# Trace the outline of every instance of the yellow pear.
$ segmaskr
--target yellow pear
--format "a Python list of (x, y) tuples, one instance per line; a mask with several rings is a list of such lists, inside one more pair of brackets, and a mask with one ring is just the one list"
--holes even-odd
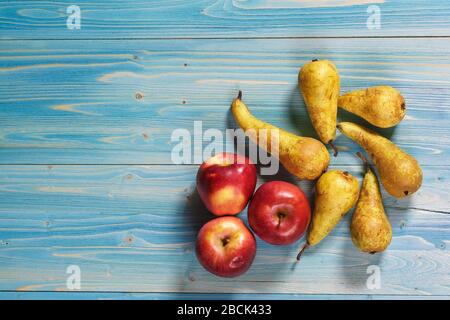
[(362, 251), (367, 252), (372, 254), (383, 251), (387, 248), (391, 241), (392, 237), (392, 227), (385, 213), (378, 181), (376, 176), (372, 171), (369, 166), (366, 159), (358, 152), (358, 156), (362, 159), (366, 166), (366, 170), (360, 194), (352, 220), (350, 229), (352, 240), (356, 247)]
[(401, 198), (417, 191), (421, 185), (423, 176), (421, 168), (416, 159), (402, 150), (389, 140), (373, 131), (359, 125), (349, 122), (342, 122), (338, 124), (338, 129), (346, 136), (358, 143), (369, 155), (378, 170), (381, 182), (388, 193), (397, 198)]
[(301, 255), (306, 248), (317, 244), (327, 236), (331, 231), (345, 215), (355, 204), (358, 198), (359, 190), (359, 183), (357, 179), (348, 172), (334, 169), (327, 172), (319, 178), (315, 187), (315, 205), (312, 220), (308, 234), (306, 243), (296, 258), (299, 260)]
[(337, 69), (333, 63), (327, 60), (314, 60), (305, 64), (301, 69), (298, 76), (299, 88), (302, 94), (312, 123), (321, 141), (326, 144), (330, 144), (335, 151), (335, 156), (338, 154), (332, 142), (335, 138), (336, 132), (337, 104), (340, 88), (340, 81)]
[[(252, 115), (242, 100), (242, 92), (240, 91), (238, 97), (232, 102), (231, 111), (237, 124), (245, 131), (254, 130), (255, 134), (248, 137), (266, 151), (278, 156), (279, 160), (288, 171), (299, 178), (311, 180), (318, 178), (328, 167), (330, 157), (326, 147), (318, 140), (311, 138), (298, 136), (258, 119)], [(271, 151), (272, 140), (277, 136), (278, 149), (276, 154)], [(267, 131), (267, 141), (260, 139), (261, 130)]]
[(340, 96), (338, 100), (338, 106), (343, 109), (355, 114), (361, 117), (370, 123), (378, 127), (387, 128), (397, 125), (404, 117), (406, 112), (405, 101), (401, 94), (395, 89), (389, 86), (377, 86), (361, 90), (357, 90)]

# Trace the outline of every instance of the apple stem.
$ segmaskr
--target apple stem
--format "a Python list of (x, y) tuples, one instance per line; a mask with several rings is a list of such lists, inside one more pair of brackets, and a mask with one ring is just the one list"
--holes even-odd
[(243, 91), (239, 90), (237, 98), (238, 100), (242, 100), (242, 92)]
[(355, 154), (362, 160), (365, 170), (366, 174), (369, 171), (370, 167), (367, 159), (362, 153), (358, 152)]
[(299, 253), (298, 253), (297, 257), (297, 261), (300, 261), (300, 259), (303, 253), (309, 246), (308, 242), (306, 242), (303, 246)]
[(337, 157), (338, 153), (338, 149), (336, 147), (333, 143), (331, 139), (328, 144), (330, 145), (334, 152), (334, 157)]
[(229, 243), (230, 239), (231, 238), (225, 237), (227, 238), (223, 238), (222, 241), (222, 245), (225, 246)]
[(281, 213), (278, 213), (277, 215), (278, 219), (278, 223), (277, 228), (279, 228), (283, 219), (285, 218), (285, 214)]

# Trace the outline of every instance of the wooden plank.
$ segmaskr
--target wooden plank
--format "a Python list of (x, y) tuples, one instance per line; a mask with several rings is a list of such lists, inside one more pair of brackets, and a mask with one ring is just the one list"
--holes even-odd
[[(375, 85), (393, 85), (405, 95), (408, 111), (405, 120), (394, 129), (380, 131), (413, 155), (424, 165), (446, 165), (449, 154), (450, 49), (445, 39), (297, 39), (247, 40), (114, 41), (3, 41), (0, 53), (0, 164), (169, 164), (171, 151), (177, 143), (169, 140), (174, 129), (181, 128), (192, 130), (194, 121), (203, 120), (203, 129), (216, 128), (222, 131), (236, 126), (229, 113), (229, 105), (239, 88), (243, 90), (245, 100), (257, 116), (293, 132), (310, 136), (315, 136), (297, 88), (297, 75), (299, 67), (314, 58), (335, 60), (341, 74), (343, 92)], [(344, 151), (332, 162), (336, 164), (358, 164), (358, 159), (353, 155), (360, 148), (341, 135), (335, 142)], [(342, 111), (339, 119), (365, 122)]]
[[(306, 253), (300, 265), (293, 269), (296, 252), (301, 243), (283, 247), (270, 246), (258, 240), (258, 254), (250, 272), (236, 279), (220, 279), (209, 274), (197, 263), (193, 249), (196, 234), (201, 225), (212, 217), (203, 207), (194, 191), (197, 166), (27, 166), (0, 166), (0, 265), (0, 290), (37, 291), (66, 291), (66, 270), (69, 265), (77, 265), (82, 269), (82, 291), (221, 293), (294, 293), (301, 296), (311, 294), (414, 295), (450, 295), (448, 267), (450, 263), (449, 246), (449, 167), (425, 166), (425, 182), (419, 193), (409, 198), (397, 201), (385, 195), (385, 203), (394, 231), (394, 239), (388, 251), (381, 255), (367, 255), (358, 252), (351, 242), (348, 232), (349, 214), (323, 243)], [(381, 269), (381, 289), (369, 290), (366, 286), (368, 265), (378, 265)], [(296, 181), (311, 198), (312, 183)], [(348, 171), (360, 177), (362, 170), (360, 166), (347, 166)], [(284, 172), (270, 179), (290, 180)], [(245, 220), (247, 215), (242, 212), (241, 217)]]
[(340, 294), (328, 295), (312, 294), (308, 295), (292, 294), (241, 294), (237, 293), (223, 294), (218, 293), (214, 294), (209, 293), (205, 294), (197, 293), (174, 293), (118, 292), (86, 292), (72, 291), (68, 292), (10, 291), (0, 292), (0, 299), (5, 300), (344, 300), (406, 300), (447, 300), (449, 296), (402, 295), (338, 295)]
[[(3, 1), (0, 5), (0, 18), (2, 22), (1, 39), (54, 39), (133, 38), (186, 38), (201, 37), (205, 38), (218, 37), (276, 37), (383, 36), (450, 36), (450, 3), (446, 0), (427, 1), (423, 0), (406, 1), (370, 0), (339, 1), (287, 0), (278, 1), (258, 0), (241, 1), (223, 0), (203, 0), (195, 1), (163, 0), (145, 1), (141, 0), (125, 1), (94, 1), (80, 0), (75, 3), (81, 10), (81, 29), (68, 30), (67, 23), (68, 18), (67, 9), (75, 2), (67, 0), (55, 2), (29, 1)], [(380, 14), (379, 27), (373, 18), (378, 9)]]

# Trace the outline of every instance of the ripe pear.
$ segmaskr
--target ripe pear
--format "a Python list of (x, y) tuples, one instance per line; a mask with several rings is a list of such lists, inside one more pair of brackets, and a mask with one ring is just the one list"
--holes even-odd
[(350, 229), (352, 240), (356, 247), (362, 251), (367, 252), (372, 254), (383, 251), (387, 248), (391, 241), (392, 237), (392, 228), (387, 216), (386, 216), (384, 208), (377, 178), (370, 168), (365, 158), (358, 152), (358, 156), (362, 159), (366, 166), (366, 170), (360, 194), (352, 220)]
[(335, 138), (336, 132), (337, 104), (340, 88), (340, 81), (337, 69), (333, 63), (327, 60), (313, 60), (302, 67), (298, 75), (299, 87), (304, 99), (312, 123), (320, 139), (323, 143), (328, 144), (335, 150), (335, 156), (338, 154), (332, 142)]
[[(238, 97), (232, 102), (231, 111), (237, 123), (244, 131), (252, 130), (255, 134), (248, 137), (260, 146), (260, 147), (278, 157), (283, 166), (292, 174), (301, 179), (312, 180), (318, 178), (327, 169), (330, 159), (329, 154), (325, 146), (318, 140), (311, 138), (298, 136), (258, 119), (251, 114), (247, 107), (242, 101), (242, 92), (240, 91)], [(271, 149), (272, 143), (275, 138), (277, 139), (277, 154)], [(266, 130), (267, 137), (266, 141), (261, 138), (262, 132), (259, 130)]]
[(308, 234), (306, 243), (298, 255), (296, 260), (299, 260), (301, 255), (306, 248), (317, 244), (327, 236), (331, 231), (345, 215), (355, 204), (358, 198), (359, 190), (359, 183), (357, 179), (348, 172), (334, 169), (327, 172), (319, 178), (315, 187), (315, 206), (313, 214), (312, 221)]
[(389, 194), (397, 198), (402, 198), (417, 191), (421, 185), (423, 176), (421, 168), (416, 159), (402, 150), (389, 140), (373, 131), (359, 125), (349, 122), (342, 122), (338, 124), (338, 129), (346, 136), (358, 143), (367, 152), (377, 168), (379, 173), (381, 182)]
[(340, 96), (338, 100), (338, 106), (343, 109), (355, 114), (361, 117), (373, 125), (383, 128), (388, 128), (396, 125), (404, 118), (406, 111), (405, 101), (401, 94), (395, 89), (389, 86), (377, 86), (361, 90), (357, 90)]

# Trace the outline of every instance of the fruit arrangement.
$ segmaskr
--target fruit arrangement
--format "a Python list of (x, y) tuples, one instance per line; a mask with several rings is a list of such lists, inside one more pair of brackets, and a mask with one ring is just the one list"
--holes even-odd
[[(314, 60), (302, 66), (298, 77), (299, 89), (302, 95), (313, 126), (320, 140), (296, 135), (256, 118), (242, 100), (242, 91), (232, 102), (231, 111), (237, 124), (246, 132), (250, 130), (254, 133), (248, 137), (266, 151), (275, 155), (288, 172), (300, 179), (316, 180), (314, 209), (312, 213), (307, 197), (298, 186), (284, 181), (274, 181), (263, 183), (254, 194), (257, 177), (256, 166), (247, 158), (238, 154), (222, 153), (207, 160), (200, 166), (197, 176), (197, 190), (207, 209), (218, 217), (205, 224), (199, 232), (196, 244), (196, 253), (199, 261), (205, 269), (218, 276), (233, 277), (245, 273), (250, 267), (256, 254), (256, 243), (253, 232), (265, 242), (275, 245), (287, 245), (296, 242), (308, 231), (305, 243), (297, 256), (298, 261), (304, 250), (321, 242), (356, 204), (350, 227), (351, 240), (359, 250), (372, 254), (383, 251), (389, 246), (392, 238), (392, 228), (384, 209), (378, 178), (364, 155), (356, 153), (366, 168), (361, 187), (357, 179), (348, 172), (336, 169), (328, 170), (330, 159), (326, 144), (334, 150), (334, 157), (339, 154), (333, 143), (336, 135), (336, 128), (345, 136), (357, 143), (365, 150), (377, 171), (382, 185), (391, 196), (401, 198), (412, 194), (420, 188), (423, 176), (421, 168), (416, 159), (402, 150), (388, 139), (371, 130), (351, 122), (337, 123), (338, 107), (363, 118), (372, 125), (382, 128), (394, 127), (404, 118), (406, 110), (404, 98), (396, 89), (388, 86), (377, 86), (340, 95), (340, 78), (336, 66), (329, 60)], [(244, 210), (247, 205), (249, 228), (235, 215)], [(277, 143), (277, 150), (271, 150), (275, 138)], [(264, 139), (260, 138), (263, 131), (269, 135)]]

